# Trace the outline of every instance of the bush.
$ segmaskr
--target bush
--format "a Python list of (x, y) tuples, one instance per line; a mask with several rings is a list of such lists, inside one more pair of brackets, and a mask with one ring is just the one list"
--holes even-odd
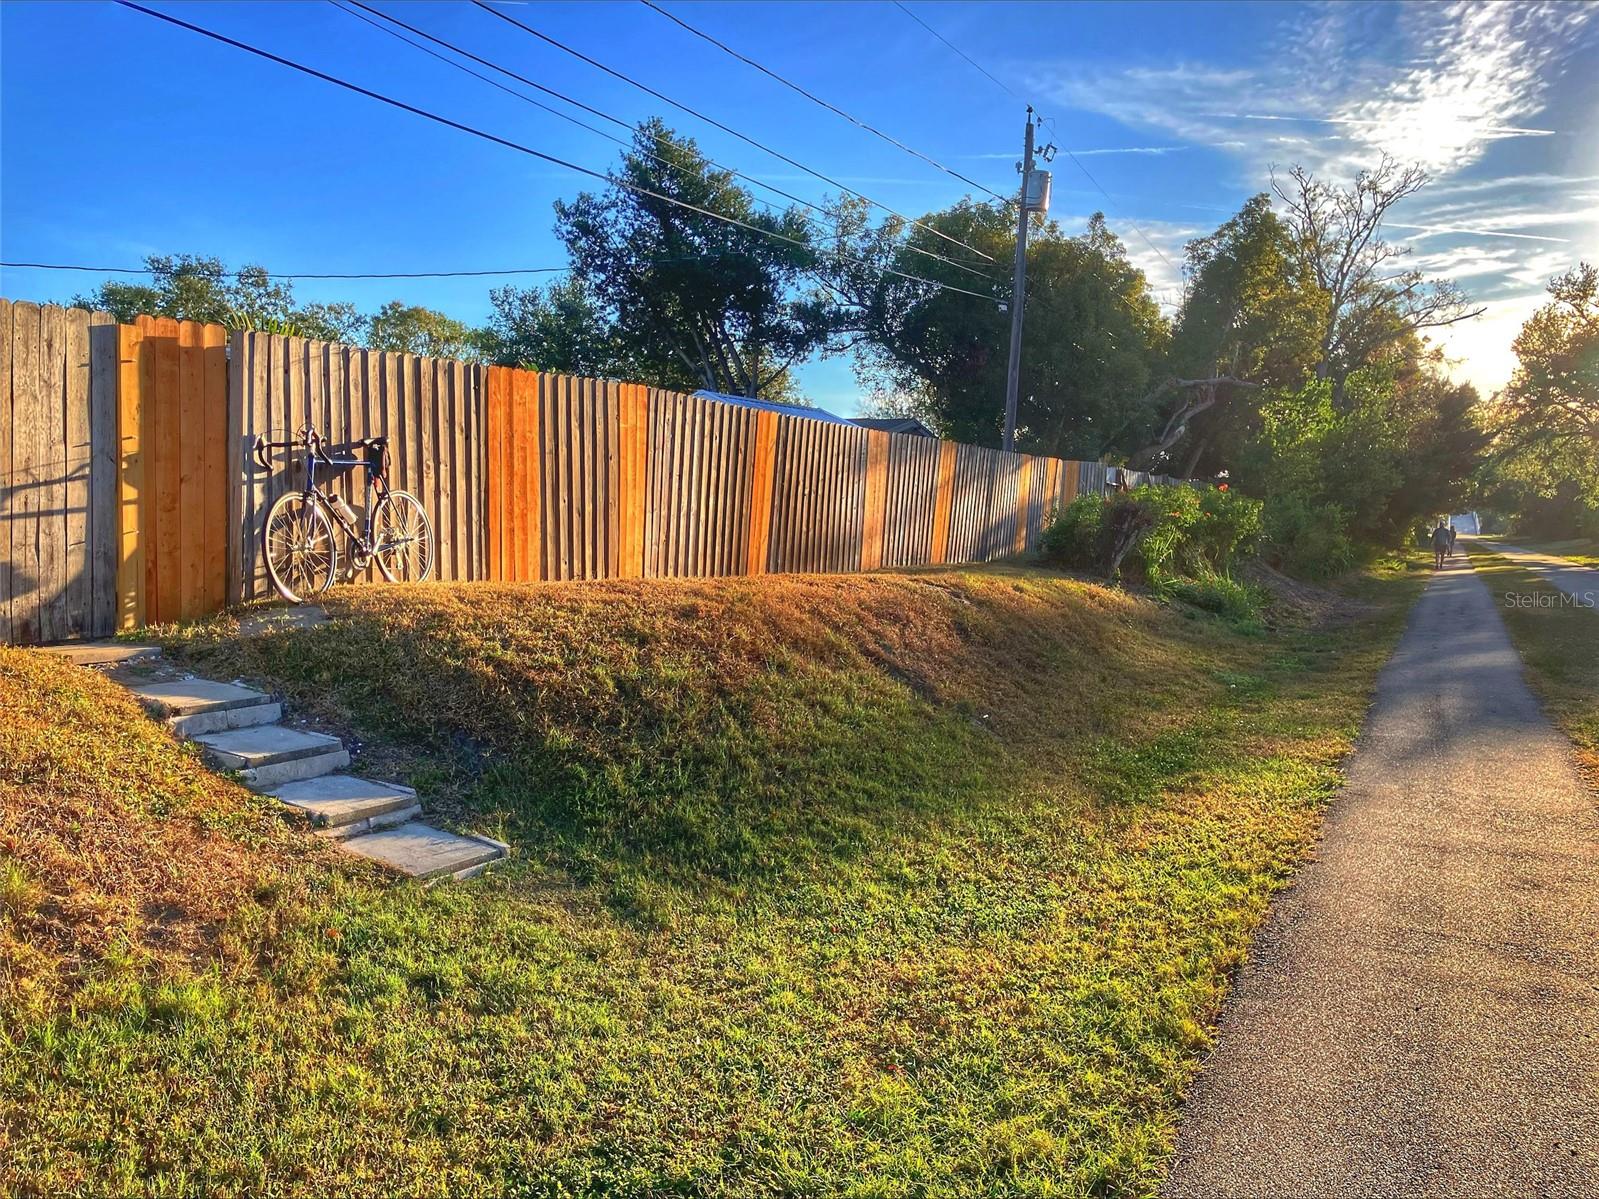
[(1201, 555), (1220, 575), (1228, 575), (1235, 556), (1252, 554), (1258, 548), (1264, 531), (1264, 504), (1257, 500), (1218, 488), (1200, 492), (1201, 517), (1197, 531)]
[(1193, 488), (1179, 485), (1153, 485), (1137, 488), (1116, 498), (1143, 508), (1148, 518), (1148, 527), (1128, 556), (1134, 567), (1134, 575), (1141, 575), (1144, 581), (1157, 586), (1165, 579), (1190, 574), (1204, 565), (1200, 543), (1201, 494)]
[(1264, 517), (1264, 535), (1267, 549), (1266, 556), (1273, 565), (1289, 574), (1301, 577), (1325, 578), (1344, 573), (1356, 565), (1360, 555), (1354, 542), (1348, 534), (1348, 515), (1339, 505), (1332, 503), (1313, 504), (1297, 495), (1273, 500)]
[(1261, 537), (1263, 508), (1259, 501), (1218, 489), (1201, 491), (1184, 485), (1153, 485), (1107, 496), (1085, 495), (1058, 512), (1044, 532), (1041, 547), (1045, 559), (1060, 566), (1113, 576), (1123, 573), (1158, 588), (1165, 580), (1189, 577), (1227, 576), (1236, 555), (1251, 550)]
[(1100, 568), (1101, 544), (1104, 528), (1104, 497), (1098, 494), (1080, 495), (1064, 508), (1055, 511), (1041, 534), (1040, 551), (1047, 561), (1066, 568), (1089, 571)]
[(1164, 589), (1168, 595), (1204, 610), (1214, 613), (1241, 629), (1256, 630), (1262, 629), (1261, 614), (1267, 598), (1262, 590), (1217, 574), (1208, 574), (1192, 579), (1177, 579), (1169, 581)]

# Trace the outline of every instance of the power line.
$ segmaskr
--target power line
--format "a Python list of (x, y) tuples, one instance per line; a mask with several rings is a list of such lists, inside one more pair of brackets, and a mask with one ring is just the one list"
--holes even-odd
[[(503, 269), (365, 273), (325, 273), (246, 271), (221, 272), (222, 277), (242, 278), (246, 275), (275, 279), (316, 280), (365, 280), (463, 277), (488, 277), (556, 273), (567, 271), (570, 267), (544, 267), (540, 268), (511, 268)], [(150, 268), (107, 267), (30, 262), (0, 262), (0, 269), (29, 269), (103, 274), (150, 275), (162, 273)], [(181, 275), (183, 270), (172, 272)]]
[(894, 0), (895, 6), (907, 16), (991, 81), (1022, 103), (1028, 102), (1001, 80), (989, 72), (957, 46), (924, 21), (899, 0)]
[[(1123, 217), (1156, 256), (1172, 271), (1178, 270), (1166, 255), (1152, 241), (1144, 232), (1139, 224), (1130, 217)], [(1064, 152), (1107, 201), (1113, 199), (1108, 192), (1088, 170), (1071, 150), (1067, 149)], [(1050, 122), (1053, 131), (1053, 118)]]
[(824, 182), (887, 212), (952, 244), (970, 251), (986, 261), (992, 261), (992, 257), (978, 249), (908, 216), (885, 204), (820, 172), (741, 132), (616, 70), (504, 13), (481, 0), (473, 0), (477, 7), (601, 71), (728, 134), (737, 138)]
[[(128, 0), (115, 0), (121, 6), (198, 34), (442, 125), (638, 194), (793, 245), (810, 253), (818, 253), (815, 247), (770, 229), (765, 229), (735, 217), (727, 216), (568, 161), (361, 86), (262, 49)], [(898, 271), (889, 272), (939, 288), (993, 301), (993, 297)]]
[[(609, 133), (505, 85), (406, 36), (387, 25), (405, 30), (470, 60), (630, 131), (634, 128), (627, 121), (586, 104), (362, 2), (358, 0), (328, 0), (339, 10), (509, 95), (627, 149), (633, 149), (633, 142)], [(733, 168), (706, 158), (707, 164), (830, 218), (835, 215), (829, 209)], [(907, 245), (906, 250), (959, 268), (989, 281), (995, 281), (982, 269), (923, 248)], [(657, 154), (646, 152), (656, 163), (681, 174), (684, 169)], [(672, 139), (652, 133), (656, 145), (673, 146)], [(381, 24), (348, 5), (373, 15), (389, 25)]]
[(884, 141), (996, 199), (1007, 199), (1001, 194), (947, 166), (926, 154), (885, 133), (727, 45), (711, 35), (688, 23), (651, 0), (639, 0), (646, 6), (685, 30), (794, 91), (807, 99)]
[[(563, 273), (574, 269), (570, 265), (555, 267), (398, 272), (282, 272), (246, 269), (219, 272), (222, 278), (242, 279), (246, 277), (297, 280), (376, 280), (399, 279), (495, 277)], [(153, 275), (167, 273), (150, 267), (131, 268), (33, 262), (0, 262), (0, 269), (28, 269), (63, 272), (126, 275)], [(709, 251), (693, 255), (662, 257), (648, 260), (641, 265), (649, 266), (702, 261), (708, 258), (739, 257), (738, 251)], [(887, 273), (957, 291), (962, 290), (889, 268), (879, 268)], [(180, 276), (186, 273), (179, 269), (169, 272)], [(818, 276), (818, 282), (830, 286)], [(979, 293), (961, 292), (972, 296)]]
[[(1011, 87), (992, 74), (953, 43), (926, 23), (899, 0), (893, 0), (896, 7), (993, 83), (1018, 101), (1023, 99)], [(1155, 255), (1171, 270), (1177, 270), (1165, 253), (1160, 250), (1131, 217), (1123, 217)], [(1114, 203), (1111, 196), (1071, 150), (1063, 151), (1105, 199)], [(1045, 121), (1054, 131), (1054, 119)]]

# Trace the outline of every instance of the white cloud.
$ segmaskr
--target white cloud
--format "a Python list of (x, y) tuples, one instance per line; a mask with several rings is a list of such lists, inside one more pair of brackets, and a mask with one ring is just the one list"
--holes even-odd
[(1562, 57), (1569, 38), (1593, 13), (1584, 5), (1544, 4), (1480, 4), (1460, 2), (1436, 10), (1421, 6), (1420, 61), (1397, 75), (1376, 94), (1354, 100), (1330, 117), (1353, 126), (1368, 146), (1404, 161), (1416, 161), (1436, 172), (1449, 172), (1479, 159), (1490, 141), (1505, 136), (1547, 136), (1553, 131), (1527, 128), (1515, 123), (1540, 112), (1549, 77), (1548, 68)]
[(1059, 102), (1107, 114), (1128, 125), (1164, 130), (1206, 145), (1239, 139), (1242, 126), (1268, 121), (1290, 127), (1272, 138), (1246, 137), (1256, 167), (1285, 156), (1321, 172), (1349, 173), (1387, 153), (1445, 175), (1480, 159), (1493, 142), (1510, 137), (1548, 137), (1557, 132), (1528, 122), (1541, 111), (1550, 77), (1577, 50), (1581, 32), (1599, 7), (1576, 4), (1457, 4), (1396, 6), (1331, 4), (1312, 9), (1305, 20), (1288, 23), (1258, 69), (1224, 68), (1189, 63), (1037, 73), (1030, 83)]
[[(1028, 86), (1058, 103), (1107, 115), (1134, 130), (1129, 145), (1187, 143), (1234, 149), (1240, 175), (1228, 182), (1255, 191), (1269, 166), (1302, 165), (1326, 179), (1348, 178), (1388, 154), (1404, 163), (1419, 162), (1434, 178), (1422, 192), (1403, 203), (1387, 226), (1393, 239), (1415, 251), (1406, 261), (1430, 276), (1457, 281), (1488, 306), (1482, 316), (1438, 332), (1434, 340), (1457, 359), (1456, 374), (1489, 392), (1505, 383), (1515, 363), (1510, 345), (1525, 318), (1543, 302), (1547, 279), (1583, 258), (1599, 256), (1599, 157), (1573, 160), (1572, 153), (1592, 144), (1592, 121), (1577, 114), (1547, 117), (1555, 82), (1599, 48), (1599, 4), (1454, 2), (1447, 4), (1321, 3), (1297, 9), (1261, 45), (1248, 67), (1187, 62), (1125, 65), (1099, 61), (1034, 72)], [(1175, 288), (1181, 281), (1112, 213), (1133, 257), (1159, 287)], [(1491, 150), (1494, 163), (1519, 161), (1513, 173), (1482, 179)], [(1158, 245), (1157, 222), (1141, 221)]]
[[(1473, 227), (1421, 225), (1387, 221), (1384, 228), (1417, 232), (1417, 236), (1413, 240), (1442, 235), (1463, 235), (1536, 241), (1569, 244), (1571, 239)], [(1569, 218), (1564, 214), (1545, 214), (1553, 220), (1537, 222), (1540, 223), (1563, 223)]]

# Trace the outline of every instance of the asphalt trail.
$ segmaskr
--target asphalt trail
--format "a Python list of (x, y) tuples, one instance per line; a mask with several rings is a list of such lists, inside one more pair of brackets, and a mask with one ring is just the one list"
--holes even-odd
[(1504, 542), (1479, 543), (1486, 552), (1498, 553), (1533, 572), (1555, 587), (1575, 603), (1587, 607), (1599, 609), (1599, 570), (1567, 559), (1527, 550)]
[(1460, 557), (1427, 587), (1379, 684), (1344, 787), (1329, 810), (1318, 856), (1277, 900), (1224, 1013), (1219, 1039), (1185, 1107), (1165, 1196), (1599, 1196), (1599, 807), (1572, 764), (1569, 742), (1548, 722), (1528, 688), (1490, 591)]

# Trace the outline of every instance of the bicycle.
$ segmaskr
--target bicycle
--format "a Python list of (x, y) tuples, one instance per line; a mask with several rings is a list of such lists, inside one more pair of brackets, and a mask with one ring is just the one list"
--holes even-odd
[[(262, 553), (273, 588), (288, 602), (296, 603), (327, 590), (339, 576), (338, 528), (348, 543), (347, 578), (374, 565), (388, 582), (423, 581), (430, 575), (434, 564), (434, 532), (421, 502), (407, 492), (389, 489), (387, 479), (389, 459), (387, 437), (366, 438), (331, 449), (309, 423), (290, 441), (270, 441), (258, 436), (253, 445), (253, 458), (264, 470), (271, 470), (270, 450), (303, 450), (304, 487), (281, 494), (269, 508), (262, 530)], [(325, 491), (318, 481), (319, 472), (329, 478), (353, 469), (365, 469), (364, 515), (358, 514), (342, 497)]]

